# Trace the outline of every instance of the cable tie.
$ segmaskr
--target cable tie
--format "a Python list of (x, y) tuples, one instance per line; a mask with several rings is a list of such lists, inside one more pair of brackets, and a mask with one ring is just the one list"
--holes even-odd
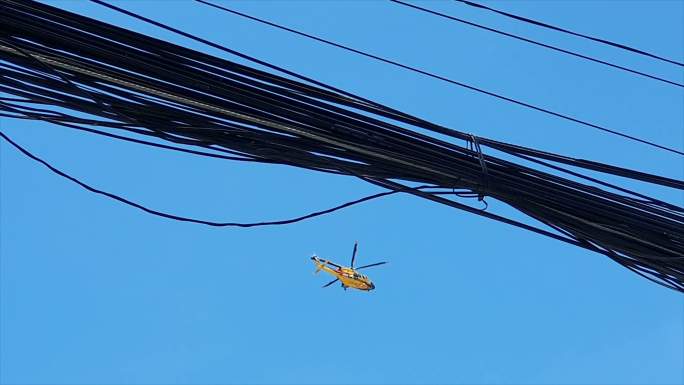
[(483, 201), (489, 189), (489, 177), (488, 170), (486, 164), (479, 141), (479, 139), (476, 135), (472, 134), (468, 134), (470, 139), (469, 142), (469, 147), (472, 151), (476, 151), (477, 155), (482, 171), (480, 182), (477, 187), (478, 201)]

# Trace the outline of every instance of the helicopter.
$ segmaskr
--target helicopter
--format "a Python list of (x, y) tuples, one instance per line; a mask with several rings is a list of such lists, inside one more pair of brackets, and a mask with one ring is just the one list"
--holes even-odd
[(354, 264), (358, 246), (358, 242), (355, 242), (351, 259), (351, 267), (345, 267), (335, 263), (318, 257), (314, 254), (311, 258), (317, 266), (315, 273), (324, 270), (337, 278), (321, 287), (323, 288), (327, 287), (340, 280), (343, 289), (354, 288), (359, 290), (368, 291), (375, 289), (375, 286), (368, 277), (357, 272), (359, 270), (388, 263), (384, 261), (354, 268)]

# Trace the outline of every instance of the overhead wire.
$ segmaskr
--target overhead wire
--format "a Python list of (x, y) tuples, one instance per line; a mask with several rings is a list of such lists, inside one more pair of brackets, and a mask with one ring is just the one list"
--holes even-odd
[(671, 59), (640, 49), (635, 48), (627, 45), (615, 42), (602, 38), (595, 37), (568, 29), (560, 27), (534, 19), (499, 10), (489, 6), (471, 1), (465, 0), (454, 0), (463, 4), (495, 13), (503, 16), (535, 25), (541, 27), (561, 32), (611, 46), (634, 53), (652, 58), (672, 64), (684, 67), (684, 63)]
[[(526, 102), (462, 82), (415, 67), (403, 64), (396, 61), (363, 51), (325, 39), (281, 25), (276, 23), (241, 12), (204, 0), (195, 0), (195, 1), (238, 16), (245, 18), (292, 33), (378, 61), (429, 77), (435, 79), (464, 88), (502, 100), (549, 115), (553, 116), (630, 140), (679, 155), (684, 155), (683, 151), (631, 135), (597, 124), (593, 123)], [(105, 5), (106, 3), (100, 0), (90, 0), (97, 3)], [(127, 11), (128, 15), (133, 12)], [(136, 15), (135, 18), (141, 18)], [(675, 83), (680, 86), (684, 85)]]
[[(586, 55), (527, 38), (483, 25), (450, 15), (413, 4), (400, 0), (388, 0), (394, 3), (400, 5), (426, 13), (430, 14), (452, 21), (467, 25), (497, 34), (511, 38), (572, 56), (617, 69), (667, 84), (673, 85), (679, 87), (684, 87), (684, 84), (673, 81), (657, 76), (599, 59)], [(205, 0), (195, 0), (201, 2)]]
[[(318, 90), (314, 90), (301, 84), (295, 84), (288, 81), (288, 85), (301, 87), (297, 89), (298, 94), (290, 94), (290, 96), (300, 96), (299, 92), (309, 95), (314, 95), (336, 103), (356, 108), (367, 112), (381, 115), (387, 118), (394, 119), (442, 134), (464, 140), (468, 140), (468, 135), (427, 121), (342, 90), (343, 98), (336, 97), (332, 94), (323, 94)], [(480, 137), (481, 143), (496, 149), (513, 153), (523, 152), (529, 155), (533, 154), (554, 161), (578, 166), (616, 175), (625, 176), (630, 173), (629, 177), (677, 188), (684, 188), (684, 182), (671, 179), (663, 179), (657, 176), (641, 174), (632, 170), (625, 170), (618, 167), (562, 156), (528, 148), (518, 145), (512, 145)], [(235, 51), (204, 39), (169, 26), (100, 0), (91, 0), (91, 1), (127, 15), (218, 49), (231, 54)], [(278, 81), (272, 76), (250, 68), (252, 74), (260, 76), (262, 80)], [(239, 53), (237, 56), (261, 65), (264, 61)], [(293, 72), (270, 64), (270, 68), (289, 75)], [(205, 60), (213, 60), (209, 55), (200, 55)], [(310, 78), (299, 75), (298, 78), (306, 81)], [(158, 44), (165, 45), (165, 41), (155, 40)], [(336, 90), (336, 88), (327, 85), (325, 89)], [(363, 103), (354, 103), (353, 100), (358, 100)], [(317, 86), (320, 82), (314, 81)], [(288, 92), (281, 89), (280, 92)]]
[[(0, 137), (27, 157), (41, 164), (54, 173), (73, 182), (88, 191), (104, 196), (153, 215), (182, 222), (187, 222), (205, 225), (215, 227), (241, 227), (245, 228), (291, 224), (327, 214), (361, 203), (401, 192), (401, 190), (394, 190), (377, 193), (344, 203), (328, 209), (317, 211), (290, 219), (270, 221), (250, 222), (220, 222), (204, 220), (172, 214), (152, 209), (122, 196), (96, 188), (82, 181), (55, 167), (46, 161), (30, 152), (10, 138), (0, 130)], [(423, 189), (431, 186), (419, 186), (415, 189)]]
[[(60, 117), (42, 115), (19, 110), (16, 105), (11, 105), (8, 103), (0, 102), (0, 107), (5, 111), (15, 111), (19, 115), (12, 115), (0, 113), (0, 116), (10, 117), (16, 119), (40, 120), (59, 125), (94, 134), (153, 147), (207, 157), (227, 160), (262, 163), (275, 163), (267, 160), (246, 157), (232, 156), (167, 145), (116, 134), (79, 125), (83, 124), (113, 128), (117, 128), (123, 130), (130, 130), (119, 124), (81, 118), (60, 114)], [(214, 150), (220, 151), (223, 149), (215, 149)], [(143, 134), (149, 135), (147, 132)]]

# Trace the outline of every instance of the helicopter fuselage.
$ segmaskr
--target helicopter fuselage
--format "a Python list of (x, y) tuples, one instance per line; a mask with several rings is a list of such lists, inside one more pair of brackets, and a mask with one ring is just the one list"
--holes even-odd
[(316, 257), (312, 257), (312, 259), (317, 266), (316, 272), (323, 270), (339, 279), (344, 288), (354, 288), (360, 290), (368, 291), (372, 290), (376, 287), (369, 278), (350, 267), (338, 266), (326, 260)]

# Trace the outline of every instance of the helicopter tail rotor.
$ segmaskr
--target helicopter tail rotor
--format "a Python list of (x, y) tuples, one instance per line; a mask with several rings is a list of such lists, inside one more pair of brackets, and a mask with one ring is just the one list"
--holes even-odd
[(324, 267), (324, 263), (315, 255), (317, 254), (313, 254), (313, 255), (311, 258), (317, 266), (316, 270), (315, 270), (314, 274), (317, 274)]

